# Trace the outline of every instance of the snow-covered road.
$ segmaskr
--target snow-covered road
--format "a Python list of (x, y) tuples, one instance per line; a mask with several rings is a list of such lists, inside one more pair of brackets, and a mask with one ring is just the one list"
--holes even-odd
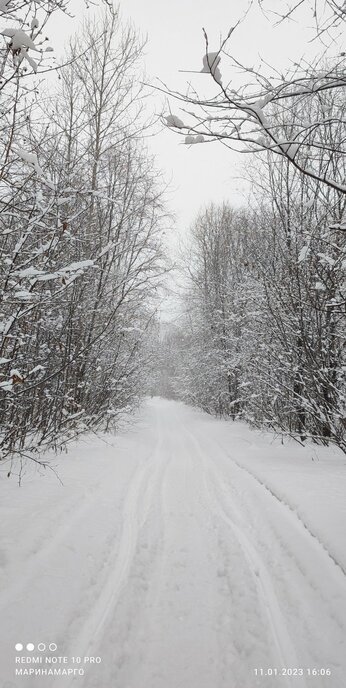
[[(111, 440), (81, 443), (56, 462), (64, 487), (51, 474), (43, 478), (29, 472), (21, 488), (2, 479), (0, 563), (2, 567), (0, 602), (0, 687), (60, 688), (252, 688), (256, 686), (338, 688), (346, 686), (346, 648), (345, 457), (336, 452), (273, 443), (239, 423), (220, 422), (176, 402), (154, 399), (147, 403), (135, 428)], [(59, 664), (31, 664), (29, 658), (47, 656), (38, 650), (38, 643), (57, 643), (56, 657), (68, 657), (66, 667), (73, 667), (72, 657), (81, 657), (84, 676), (15, 675), (15, 669), (48, 668)], [(15, 643), (34, 644), (35, 651), (15, 652)], [(101, 664), (84, 664), (84, 657), (101, 656)]]

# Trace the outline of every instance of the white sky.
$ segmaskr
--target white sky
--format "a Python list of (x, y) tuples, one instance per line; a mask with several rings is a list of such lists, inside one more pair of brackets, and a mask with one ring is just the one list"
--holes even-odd
[[(172, 88), (185, 92), (189, 80), (202, 92), (214, 93), (217, 87), (213, 84), (210, 76), (205, 74), (198, 75), (178, 73), (182, 69), (201, 70), (205, 48), (202, 26), (207, 30), (210, 50), (217, 50), (222, 39), (247, 6), (247, 2), (224, 0), (173, 0), (147, 0), (143, 3), (136, 0), (126, 0), (121, 4), (123, 16), (130, 17), (143, 33), (147, 33), (146, 62), (148, 74), (162, 80)], [(243, 155), (236, 154), (216, 143), (186, 147), (179, 136), (168, 131), (164, 131), (151, 142), (160, 165), (172, 179), (174, 195), (173, 208), (177, 214), (178, 229), (182, 229), (194, 219), (200, 207), (212, 201), (216, 202), (226, 200), (239, 204), (245, 200), (247, 187), (239, 178), (245, 160)], [(231, 40), (230, 46), (234, 46), (235, 53), (248, 64), (256, 62), (260, 51), (274, 64), (282, 61), (281, 55), (292, 53), (292, 32), (272, 31), (269, 22), (258, 12), (253, 12), (245, 24), (237, 29)], [(300, 29), (295, 24), (294, 37), (297, 51), (301, 53), (306, 42), (302, 38)], [(171, 102), (172, 112), (178, 114), (185, 121), (189, 120), (179, 109), (180, 103)], [(158, 109), (163, 100), (158, 99)]]
[[(131, 20), (141, 35), (148, 38), (145, 50), (145, 67), (150, 81), (160, 79), (172, 88), (184, 91), (189, 80), (202, 92), (214, 87), (209, 81), (211, 77), (205, 74), (181, 74), (180, 69), (201, 70), (204, 51), (203, 26), (208, 32), (210, 50), (217, 50), (221, 40), (247, 7), (247, 0), (197, 0), (124, 0), (120, 4), (123, 20)], [(231, 152), (218, 143), (188, 147), (181, 143), (183, 139), (166, 129), (149, 141), (150, 148), (156, 155), (158, 164), (170, 185), (169, 201), (171, 210), (175, 213), (178, 233), (185, 232), (200, 208), (211, 201), (218, 202), (225, 200), (238, 204), (246, 201), (248, 186), (240, 179), (246, 156)], [(257, 63), (260, 55), (275, 66), (283, 67), (302, 54), (315, 50), (307, 43), (311, 34), (295, 21), (275, 28), (255, 7), (242, 25), (233, 34), (230, 46), (234, 49), (234, 55), (248, 65)], [(64, 19), (56, 27), (55, 35), (66, 36), (77, 29), (79, 17), (88, 12), (80, 0), (72, 0), (71, 6), (75, 9), (76, 21)], [(164, 97), (159, 94), (153, 99), (153, 109), (158, 113), (162, 112)], [(172, 103), (172, 111), (182, 117), (178, 103)], [(279, 0), (273, 0), (274, 5), (285, 4)]]
[[(148, 39), (145, 50), (145, 68), (150, 82), (160, 79), (172, 89), (185, 92), (189, 79), (200, 93), (206, 92), (210, 95), (215, 87), (209, 74), (183, 74), (178, 70), (201, 70), (205, 47), (202, 26), (207, 30), (209, 41), (209, 50), (218, 50), (221, 41), (247, 7), (248, 0), (150, 0), (123, 0), (120, 4), (122, 18), (126, 21), (131, 20), (140, 34)], [(248, 202), (249, 187), (241, 178), (248, 156), (233, 152), (217, 143), (196, 145), (189, 147), (182, 143), (183, 138), (164, 128), (158, 135), (148, 140), (149, 149), (156, 155), (158, 167), (163, 170), (166, 181), (170, 183), (169, 200), (169, 210), (175, 214), (176, 221), (168, 237), (168, 242), (173, 254), (179, 237), (184, 237), (199, 210), (210, 202), (221, 202), (225, 200), (238, 205)], [(258, 64), (260, 57), (275, 67), (285, 70), (291, 62), (298, 60), (302, 55), (313, 56), (321, 47), (316, 41), (310, 42), (313, 32), (307, 27), (311, 19), (309, 15), (297, 17), (300, 21), (287, 22), (275, 27), (273, 17), (263, 17), (254, 0), (254, 8), (232, 36), (229, 46), (235, 57), (248, 66)], [(87, 11), (82, 0), (71, 0), (71, 6), (76, 15), (76, 20), (56, 20), (54, 35), (60, 37), (60, 46), (68, 34), (76, 31), (80, 19), (89, 12), (94, 12), (94, 7)], [(153, 111), (162, 115), (164, 96), (158, 93), (152, 100)], [(187, 121), (186, 116), (180, 110), (181, 104), (172, 102), (172, 112)], [(275, 8), (287, 6), (285, 0), (266, 0)], [(169, 318), (169, 305), (163, 307), (163, 317)], [(222, 57), (221, 70), (224, 75), (225, 61)]]

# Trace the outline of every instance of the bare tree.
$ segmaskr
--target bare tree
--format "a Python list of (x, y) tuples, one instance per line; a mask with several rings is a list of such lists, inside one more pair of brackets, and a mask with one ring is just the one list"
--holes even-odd
[[(312, 61), (302, 60), (291, 67), (284, 73), (262, 61), (256, 66), (247, 66), (238, 59), (232, 49), (233, 32), (238, 28), (239, 23), (231, 28), (221, 46), (214, 51), (210, 50), (208, 37), (205, 31), (205, 54), (200, 72), (210, 76), (215, 86), (215, 91), (210, 98), (199, 95), (198, 87), (189, 84), (186, 93), (169, 90), (166, 86), (161, 89), (181, 104), (182, 112), (181, 117), (170, 113), (166, 118), (166, 125), (184, 136), (185, 145), (200, 144), (217, 141), (228, 147), (248, 153), (268, 151), (288, 160), (293, 167), (310, 178), (344, 194), (346, 190), (346, 179), (335, 166), (335, 159), (339, 160), (345, 156), (345, 122), (344, 93), (346, 84), (345, 73), (345, 54), (337, 50), (317, 57)], [(327, 95), (340, 103), (338, 112), (329, 110)], [(325, 104), (325, 109), (321, 110), (320, 104), (321, 98)]]
[(344, 0), (290, 0), (285, 4), (285, 8), (281, 9), (276, 3), (269, 0), (258, 0), (258, 4), (264, 12), (275, 19), (276, 23), (280, 23), (290, 21), (299, 21), (301, 10), (307, 11), (312, 21), (311, 23), (314, 28), (316, 38), (328, 41), (332, 40), (335, 32), (345, 20), (346, 16), (346, 10)]
[(198, 218), (193, 229), (190, 249), (186, 259), (187, 283), (180, 329), (175, 327), (172, 334), (177, 354), (171, 373), (175, 381), (173, 386), (180, 397), (216, 415), (243, 418), (260, 427), (269, 427), (304, 442), (308, 438), (326, 444), (333, 442), (345, 450), (344, 379), (345, 351), (345, 305), (343, 261), (346, 234), (330, 229), (334, 212), (339, 212), (336, 193), (321, 186), (319, 194), (307, 177), (297, 172), (283, 159), (270, 158), (257, 172), (259, 183), (259, 205), (245, 211), (233, 210), (227, 206), (207, 208)]
[[(143, 132), (147, 127), (134, 77), (138, 72), (141, 46), (133, 30), (122, 27), (116, 10), (109, 9), (99, 24), (87, 22), (82, 39), (73, 42), (61, 75), (59, 92), (52, 96), (48, 111), (42, 102), (33, 103), (30, 114), (23, 123), (22, 134), (30, 151), (29, 157), (24, 152), (13, 159), (10, 185), (11, 193), (3, 213), (3, 245), (7, 252), (3, 277), (4, 330), (2, 344), (2, 398), (0, 410), (2, 419), (1, 443), (3, 455), (17, 451), (37, 451), (47, 446), (58, 446), (77, 433), (89, 428), (108, 427), (140, 397), (145, 363), (145, 340), (156, 308), (155, 291), (164, 267), (161, 248), (161, 231), (164, 215), (159, 178), (143, 144)], [(88, 44), (88, 54), (82, 54), (81, 47)], [(14, 171), (19, 179), (14, 188)]]

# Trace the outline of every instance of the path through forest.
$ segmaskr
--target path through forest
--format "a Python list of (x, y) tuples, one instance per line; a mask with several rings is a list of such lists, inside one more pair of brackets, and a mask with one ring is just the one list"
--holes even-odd
[[(346, 474), (345, 457), (330, 450), (303, 449), (293, 443), (285, 448), (239, 423), (221, 422), (176, 402), (157, 399), (148, 401), (136, 426), (116, 438), (79, 443), (68, 455), (55, 461), (63, 486), (51, 475), (41, 477), (29, 471), (20, 489), (13, 483), (0, 508), (0, 518), (6, 515), (10, 528), (1, 544), (0, 559), (3, 565), (0, 600), (3, 634), (0, 645), (2, 680), (0, 685), (54, 688), (218, 688), (286, 687), (342, 688), (346, 667), (346, 560), (343, 543), (345, 507), (342, 501), (342, 484)], [(71, 658), (80, 656), (85, 676), (14, 675), (15, 669), (50, 668), (59, 664), (31, 664), (30, 657), (45, 657), (38, 643), (57, 643), (56, 657), (67, 656), (67, 667), (77, 669)], [(14, 652), (16, 642), (35, 644), (34, 652)], [(101, 664), (83, 663), (87, 656), (101, 656)], [(260, 675), (262, 670), (277, 670), (278, 676)], [(308, 676), (314, 670), (333, 675)], [(293, 670), (297, 675), (291, 678), (282, 670)]]

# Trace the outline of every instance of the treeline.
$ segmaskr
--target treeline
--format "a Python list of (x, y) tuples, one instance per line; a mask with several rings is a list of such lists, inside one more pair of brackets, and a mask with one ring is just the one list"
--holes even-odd
[[(345, 253), (346, 237), (345, 195), (311, 179), (292, 166), (288, 160), (267, 153), (264, 160), (255, 160), (253, 167), (253, 196), (247, 208), (235, 209), (228, 205), (212, 206), (201, 212), (192, 229), (190, 244), (183, 257), (183, 313), (165, 334), (161, 343), (162, 361), (158, 385), (160, 393), (182, 399), (218, 416), (245, 419), (256, 426), (267, 427), (304, 441), (308, 438), (326, 444), (333, 442), (346, 451), (345, 358), (346, 314)], [(321, 98), (321, 113), (327, 107), (335, 124), (328, 131), (332, 145), (326, 141), (320, 155), (324, 165), (327, 152), (332, 151), (329, 167), (337, 179), (346, 180), (345, 169), (341, 154), (344, 108), (337, 96), (326, 104)]]
[[(40, 65), (30, 58), (27, 38), (35, 41), (35, 29), (4, 39), (2, 51), (3, 77), (1, 84), (0, 250), (1, 326), (0, 349), (0, 459), (15, 453), (25, 456), (46, 447), (57, 446), (80, 431), (108, 427), (116, 422), (123, 411), (133, 407), (141, 395), (148, 351), (146, 341), (155, 312), (156, 289), (164, 268), (161, 246), (161, 237), (164, 213), (159, 175), (146, 151), (144, 136), (149, 125), (145, 118), (140, 80), (142, 47), (133, 29), (121, 26), (117, 11), (108, 7), (101, 21), (86, 23), (82, 36), (72, 41), (55, 89), (48, 95), (46, 85), (36, 86), (27, 70), (40, 73)], [(46, 4), (35, 14), (36, 3), (28, 4), (25, 17), (32, 11), (32, 27), (43, 25), (52, 12), (53, 4)]]

